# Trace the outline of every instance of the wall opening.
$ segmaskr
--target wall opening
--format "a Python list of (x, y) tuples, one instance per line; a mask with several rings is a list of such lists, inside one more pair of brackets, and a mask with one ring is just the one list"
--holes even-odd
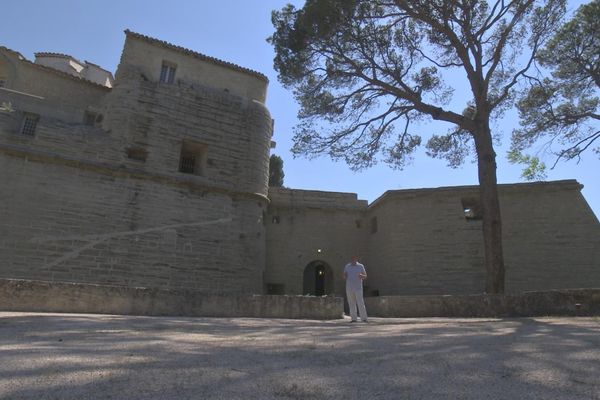
[(179, 167), (179, 172), (204, 176), (206, 168), (207, 150), (208, 146), (204, 144), (190, 141), (184, 139), (181, 149)]
[(482, 220), (482, 214), (480, 202), (477, 198), (472, 197), (470, 198), (465, 198), (461, 199), (463, 211), (464, 216), (466, 220)]
[(161, 68), (159, 80), (162, 83), (173, 84), (177, 66), (176, 64), (165, 61), (163, 61)]
[(303, 294), (307, 295), (320, 296), (329, 295), (333, 294), (333, 272), (330, 266), (326, 263), (322, 261), (317, 260), (311, 262), (305, 267), (303, 277)]
[(133, 160), (145, 162), (146, 161), (148, 152), (143, 148), (139, 147), (130, 147), (126, 149), (127, 156), (128, 158)]
[(24, 113), (20, 131), (21, 134), (30, 136), (34, 136), (36, 131), (37, 126), (39, 119), (39, 115), (31, 113)]

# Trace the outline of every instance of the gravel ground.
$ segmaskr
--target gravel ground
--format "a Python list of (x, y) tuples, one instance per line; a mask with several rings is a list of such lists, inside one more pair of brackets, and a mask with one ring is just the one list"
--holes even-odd
[(348, 319), (334, 321), (114, 316), (103, 315), (21, 313), (0, 312), (0, 399), (387, 399), (575, 399), (600, 400), (600, 318), (456, 319), (373, 319), (368, 323), (351, 324)]

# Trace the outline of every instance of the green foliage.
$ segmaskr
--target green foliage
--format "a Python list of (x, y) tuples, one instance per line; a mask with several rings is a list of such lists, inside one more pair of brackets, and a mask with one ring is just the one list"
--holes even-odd
[(540, 161), (541, 160), (537, 157), (523, 154), (517, 151), (512, 150), (508, 154), (508, 158), (511, 163), (517, 164), (521, 164), (526, 165), (522, 172), (521, 177), (527, 180), (531, 181), (533, 180), (542, 181), (546, 179), (546, 167), (545, 163)]
[[(293, 90), (300, 105), (300, 123), (295, 127), (293, 153), (313, 157), (325, 154), (335, 159), (343, 159), (354, 169), (366, 168), (381, 160), (397, 168), (403, 168), (423, 141), (422, 133), (412, 129), (415, 122), (430, 119), (448, 122), (452, 127), (448, 134), (432, 134), (427, 142), (428, 155), (447, 159), (450, 166), (457, 167), (476, 146), (468, 142), (489, 134), (489, 122), (512, 104), (515, 86), (529, 68), (536, 51), (548, 38), (564, 13), (564, 0), (497, 2), (466, 0), (452, 2), (432, 0), (405, 1), (367, 0), (308, 0), (300, 10), (291, 5), (272, 13), (275, 32), (269, 39), (275, 50), (274, 65), (284, 86)], [(462, 107), (472, 106), (472, 116), (449, 108), (454, 88), (444, 81), (448, 72), (461, 74), (473, 96), (465, 101)], [(528, 49), (525, 60), (521, 63), (523, 52)]]
[[(538, 61), (545, 69), (536, 76), (530, 77), (530, 87), (521, 97), (517, 105), (520, 115), (521, 127), (513, 132), (511, 152), (521, 154), (516, 160), (529, 165), (529, 158), (522, 154), (526, 149), (539, 146), (539, 153), (548, 153), (555, 157), (554, 167), (560, 159), (568, 160), (580, 157), (585, 150), (592, 149), (599, 154), (600, 122), (600, 0), (595, 0), (580, 7), (571, 20), (564, 24), (538, 54)], [(551, 77), (542, 75), (545, 71), (550, 71)]]
[(271, 155), (269, 162), (269, 187), (283, 187), (284, 181), (283, 161), (280, 156), (275, 155)]
[[(293, 90), (300, 107), (300, 122), (295, 129), (292, 153), (312, 157), (325, 154), (334, 159), (344, 159), (354, 170), (369, 167), (380, 159), (396, 168), (404, 168), (423, 141), (421, 132), (413, 131), (414, 122), (430, 119), (449, 123), (451, 128), (446, 134), (431, 133), (426, 145), (428, 155), (446, 159), (451, 167), (459, 166), (474, 149), (477, 158), (483, 221), (482, 227), (486, 257), (486, 292), (502, 293), (504, 285), (501, 223), (497, 187), (494, 139), (489, 122), (513, 105), (514, 89), (531, 67), (536, 54), (559, 24), (565, 10), (565, 0), (522, 0), (489, 2), (473, 0), (307, 0), (303, 8), (297, 9), (290, 5), (271, 15), (275, 31), (269, 40), (275, 48), (274, 66), (284, 86)], [(454, 87), (463, 84), (472, 94), (454, 110), (450, 106)], [(444, 80), (452, 75), (451, 85)]]

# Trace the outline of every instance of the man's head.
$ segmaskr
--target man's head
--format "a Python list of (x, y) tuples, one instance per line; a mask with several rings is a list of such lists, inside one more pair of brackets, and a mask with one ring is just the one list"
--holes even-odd
[(356, 263), (360, 260), (359, 259), (358, 255), (352, 255), (351, 259), (352, 261), (352, 263)]

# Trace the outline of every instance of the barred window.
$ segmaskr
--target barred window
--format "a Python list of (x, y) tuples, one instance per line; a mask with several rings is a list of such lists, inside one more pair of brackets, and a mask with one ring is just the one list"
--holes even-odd
[(24, 135), (34, 136), (36, 129), (37, 124), (39, 120), (39, 115), (30, 113), (25, 113), (23, 117), (23, 120), (20, 133)]
[(179, 162), (179, 172), (184, 173), (198, 175), (205, 175), (205, 172), (207, 160), (207, 145), (187, 140), (184, 140), (182, 144)]
[(182, 154), (180, 161), (179, 171), (183, 173), (184, 173), (195, 174), (196, 158), (194, 155), (184, 155)]
[(174, 80), (176, 69), (176, 65), (167, 62), (163, 62), (161, 69), (159, 82), (163, 83), (173, 84)]

